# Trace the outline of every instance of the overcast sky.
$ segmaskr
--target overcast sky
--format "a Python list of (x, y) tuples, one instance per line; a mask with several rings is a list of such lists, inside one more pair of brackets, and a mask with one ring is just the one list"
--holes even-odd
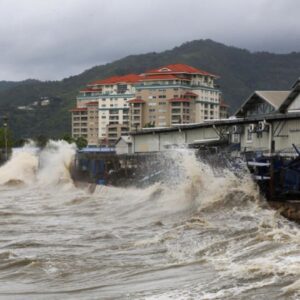
[(130, 54), (137, 54), (154, 51), (161, 51), (175, 47), (187, 41), (209, 38), (219, 42), (256, 51), (266, 50), (272, 52), (283, 53), (295, 51), (300, 51), (300, 0), (295, 0), (0, 0), (0, 80), (19, 80), (30, 78), (45, 80), (59, 79), (80, 73), (88, 68), (118, 59)]

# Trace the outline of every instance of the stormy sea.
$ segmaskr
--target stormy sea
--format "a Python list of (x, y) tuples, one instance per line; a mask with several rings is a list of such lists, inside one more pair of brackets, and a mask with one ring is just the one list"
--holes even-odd
[(269, 209), (267, 204), (260, 196), (255, 185), (245, 171), (239, 177), (228, 170), (217, 173), (206, 164), (196, 159), (194, 153), (186, 150), (174, 151), (174, 168), (169, 167), (168, 174), (164, 180), (147, 185), (123, 188), (108, 186), (97, 186), (92, 194), (88, 188), (76, 188), (71, 179), (69, 170), (76, 148), (62, 141), (52, 141), (41, 151), (29, 144), (13, 152), (11, 159), (0, 170), (0, 299), (190, 299), (300, 299), (300, 231), (298, 225), (280, 216), (276, 211)]

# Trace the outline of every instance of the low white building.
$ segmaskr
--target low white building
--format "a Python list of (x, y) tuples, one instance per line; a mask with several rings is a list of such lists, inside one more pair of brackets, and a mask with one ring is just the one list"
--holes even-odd
[(132, 137), (130, 136), (121, 136), (116, 142), (115, 146), (116, 154), (118, 155), (127, 154), (131, 154), (133, 153), (132, 148)]
[(223, 143), (232, 144), (239, 144), (241, 152), (261, 151), (271, 153), (277, 152), (294, 153), (293, 144), (300, 146), (300, 80), (297, 80), (290, 91), (257, 91), (252, 94), (235, 113), (235, 117), (221, 120), (210, 120), (204, 123), (196, 124), (179, 125), (175, 127), (165, 128), (151, 128), (132, 133), (133, 149), (134, 153), (154, 152), (167, 150), (171, 147), (179, 146), (196, 146), (201, 140), (201, 144), (219, 144)]

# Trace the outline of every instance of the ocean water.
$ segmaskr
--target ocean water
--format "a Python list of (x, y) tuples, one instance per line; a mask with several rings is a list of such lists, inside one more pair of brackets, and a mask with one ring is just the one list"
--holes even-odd
[(30, 144), (15, 152), (10, 161), (0, 168), (0, 299), (190, 299), (300, 299), (300, 231), (298, 225), (285, 219), (269, 208), (259, 196), (257, 189), (246, 173), (238, 177), (226, 170), (218, 175), (208, 166), (196, 160), (192, 152), (180, 150), (168, 155), (174, 155), (174, 171), (170, 167), (168, 178), (147, 187), (119, 188), (99, 185), (92, 194), (86, 189), (77, 189), (69, 176), (69, 167), (76, 149), (63, 142), (50, 142), (46, 149), (39, 151)]

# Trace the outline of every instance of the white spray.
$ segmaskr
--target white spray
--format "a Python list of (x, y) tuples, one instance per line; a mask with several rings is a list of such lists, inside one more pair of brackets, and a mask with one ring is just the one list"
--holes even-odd
[(0, 168), (0, 184), (20, 183), (31, 184), (35, 184), (44, 186), (55, 185), (60, 183), (71, 182), (69, 170), (76, 148), (74, 144), (69, 144), (64, 141), (49, 141), (44, 149), (40, 150), (35, 146), (33, 142), (30, 142), (22, 148), (14, 149), (10, 160)]

